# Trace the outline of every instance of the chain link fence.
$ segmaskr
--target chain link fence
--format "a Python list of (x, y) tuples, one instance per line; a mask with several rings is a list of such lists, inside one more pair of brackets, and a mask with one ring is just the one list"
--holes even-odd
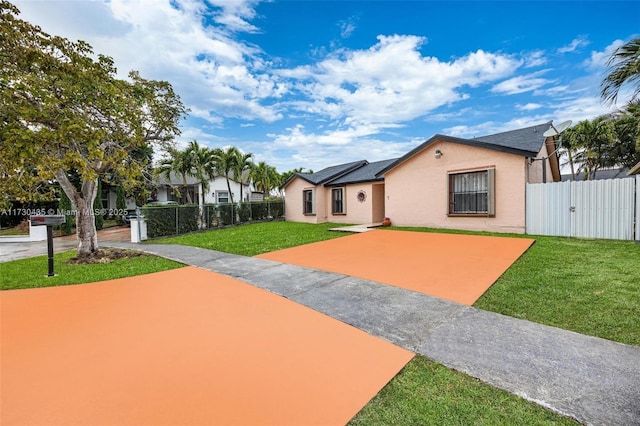
[(274, 201), (209, 204), (205, 205), (201, 208), (197, 205), (144, 206), (140, 209), (146, 223), (148, 238), (179, 235), (198, 231), (233, 226), (241, 224), (259, 221), (280, 220), (284, 219), (284, 201)]

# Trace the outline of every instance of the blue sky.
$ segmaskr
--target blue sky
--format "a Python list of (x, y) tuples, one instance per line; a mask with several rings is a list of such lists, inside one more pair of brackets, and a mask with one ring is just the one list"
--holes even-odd
[(599, 97), (600, 83), (606, 74), (606, 62), (614, 48), (640, 34), (640, 1), (531, 1), (450, 1), (319, 1), (189, 0), (15, 1), (22, 13), (21, 18), (41, 26), (46, 32), (89, 42), (96, 52), (113, 57), (123, 79), (132, 68), (148, 79), (168, 80), (192, 112), (182, 124), (181, 146), (194, 139), (211, 147), (235, 146), (283, 172), (298, 167), (317, 170), (335, 164), (363, 159), (374, 161), (400, 156), (438, 132), (459, 137), (479, 136), (545, 122), (590, 119), (624, 105), (627, 93), (622, 93), (616, 106), (603, 105)]

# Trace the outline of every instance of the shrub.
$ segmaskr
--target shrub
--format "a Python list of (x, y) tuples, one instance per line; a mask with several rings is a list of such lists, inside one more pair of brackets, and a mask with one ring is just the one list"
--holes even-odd
[(147, 226), (147, 234), (149, 238), (152, 238), (171, 235), (177, 235), (195, 231), (198, 229), (198, 221), (199, 209), (197, 205), (174, 205), (170, 206), (144, 206), (142, 210)]

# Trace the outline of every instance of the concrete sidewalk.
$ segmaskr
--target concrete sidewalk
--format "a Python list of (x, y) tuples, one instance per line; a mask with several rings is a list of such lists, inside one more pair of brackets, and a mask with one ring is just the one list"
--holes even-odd
[(640, 425), (640, 347), (626, 345), (488, 312), (414, 292), (353, 277), (260, 259), (234, 255), (186, 246), (120, 243), (115, 242), (104, 245), (140, 250), (230, 276), (275, 293), (333, 317), (393, 343), (582, 422), (597, 425)]

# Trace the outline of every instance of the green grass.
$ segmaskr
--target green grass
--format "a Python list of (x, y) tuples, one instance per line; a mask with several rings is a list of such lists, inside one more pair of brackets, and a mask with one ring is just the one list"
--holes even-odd
[(344, 232), (329, 232), (328, 229), (344, 225), (332, 223), (314, 224), (275, 221), (273, 222), (265, 222), (246, 225), (159, 239), (148, 241), (154, 243), (180, 244), (247, 256), (253, 256), (277, 250), (335, 238), (342, 237), (349, 234)]
[(102, 263), (86, 265), (68, 264), (67, 261), (76, 256), (77, 252), (73, 250), (54, 254), (54, 271), (57, 276), (47, 277), (48, 269), (48, 261), (47, 256), (43, 256), (0, 263), (0, 289), (5, 290), (45, 287), (93, 282), (139, 275), (182, 267), (184, 265), (162, 258), (150, 255), (116, 260), (110, 263)]
[(350, 422), (350, 426), (365, 425), (525, 425), (577, 425), (575, 421), (552, 412), (505, 391), (493, 387), (464, 374), (449, 369), (424, 357), (418, 355), (411, 360), (396, 377), (385, 386)]
[(18, 229), (17, 227), (12, 227), (10, 228), (6, 228), (0, 229), (0, 237), (5, 236), (24, 236), (29, 235), (29, 231), (27, 230)]

